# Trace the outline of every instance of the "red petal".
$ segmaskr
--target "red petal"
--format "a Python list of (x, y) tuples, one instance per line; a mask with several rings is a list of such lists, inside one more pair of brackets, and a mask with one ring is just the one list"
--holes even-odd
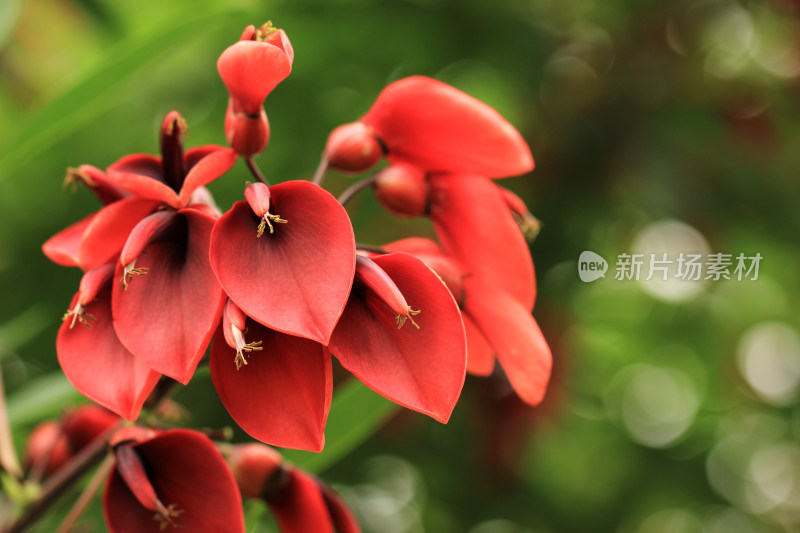
[[(149, 480), (155, 489), (160, 501), (167, 506), (172, 505), (181, 513), (173, 518), (175, 524), (183, 531), (220, 531), (236, 533), (245, 531), (241, 499), (233, 477), (220, 453), (208, 438), (196, 432), (187, 430), (171, 430), (160, 434), (152, 439), (132, 446), (147, 467)], [(145, 509), (136, 499), (115, 468), (110, 476), (103, 498), (105, 517), (109, 530), (113, 533), (163, 533), (174, 528), (161, 528), (152, 511)]]
[[(147, 365), (185, 384), (190, 380), (196, 366), (203, 355), (220, 318), (225, 299), (208, 262), (208, 247), (214, 219), (190, 208), (179, 211), (175, 226), (185, 223), (188, 236), (178, 242), (158, 242), (147, 247), (144, 253), (137, 258), (136, 268), (148, 268), (146, 275), (136, 276), (125, 291), (119, 281), (114, 285), (112, 302), (115, 328), (123, 344)], [(118, 265), (116, 274), (117, 282), (123, 275), (123, 265)], [(182, 228), (176, 228), (176, 234), (182, 233)]]
[(43, 244), (42, 248), (43, 252), (50, 260), (59, 265), (69, 267), (75, 267), (80, 266), (80, 261), (79, 252), (81, 240), (83, 235), (97, 213), (92, 213), (79, 221), (71, 225), (54, 235)]
[(459, 261), (467, 271), (506, 291), (513, 296), (529, 310), (533, 309), (536, 292), (534, 269), (528, 245), (500, 193), (494, 183), (482, 177), (468, 176), (438, 175), (430, 178), (431, 192), (431, 217), (443, 249)]
[(345, 367), (372, 389), (399, 404), (429, 415), (442, 422), (447, 421), (458, 399), (464, 381), (466, 361), (466, 342), (460, 313), (450, 293), (439, 277), (420, 260), (403, 253), (372, 257), (373, 261), (389, 275), (403, 294), (410, 307), (422, 313), (413, 317), (421, 329), (408, 322), (399, 329), (395, 323), (395, 312), (381, 302), (373, 302), (360, 286), (354, 288), (344, 313), (331, 339), (330, 349)]
[[(210, 153), (195, 163), (188, 172), (185, 178), (179, 194), (180, 203), (180, 207), (187, 206), (193, 192), (200, 187), (205, 185), (215, 180), (227, 172), (234, 164), (237, 158), (237, 154), (231, 148), (217, 147), (218, 149)], [(188, 159), (189, 153), (186, 154)]]
[(279, 47), (266, 42), (252, 41), (239, 41), (225, 49), (218, 60), (217, 67), (220, 75), (232, 98), (243, 108), (237, 111), (248, 113), (258, 113), (265, 99), (274, 88), (290, 74), (292, 64), (290, 56)]
[(495, 359), (494, 352), (489, 342), (484, 335), (468, 315), (462, 313), (462, 316), (465, 328), (467, 343), (467, 372), (472, 375), (483, 376), (488, 376), (493, 372)]
[(237, 353), (224, 342), (222, 331), (218, 330), (211, 348), (211, 376), (219, 397), (235, 421), (250, 435), (263, 442), (282, 447), (321, 451), (324, 445), (324, 428), (328, 413), (332, 391), (332, 373), (330, 359), (321, 345), (309, 340), (284, 334), (271, 330), (252, 320), (248, 320), (247, 342), (261, 341), (261, 350), (248, 354), (246, 365), (237, 371), (234, 361)]
[(531, 405), (535, 405), (542, 401), (551, 372), (552, 362), (551, 352), (537, 324), (529, 311), (516, 300), (505, 292), (489, 285), (479, 278), (471, 277), (464, 280), (466, 293), (465, 311), (489, 341), (513, 388), (522, 400)]
[(391, 156), (417, 165), (429, 171), (478, 174), (494, 178), (523, 174), (533, 170), (534, 162), (528, 146), (517, 130), (492, 108), (455, 88), (433, 79), (415, 75), (395, 82), (384, 89), (362, 121), (372, 127), (389, 150)]
[[(141, 362), (120, 343), (112, 324), (110, 290), (100, 291), (96, 300), (86, 305), (85, 312), (97, 319), (89, 320), (91, 328), (78, 322), (70, 329), (72, 322), (69, 317), (62, 323), (57, 336), (56, 345), (59, 363), (66, 376), (77, 390), (95, 402), (130, 420), (136, 420), (144, 402), (159, 379), (159, 374)], [(81, 294), (77, 293), (69, 306), (73, 310)]]
[(281, 533), (334, 533), (333, 523), (326, 502), (316, 481), (309, 475), (296, 468), (291, 471), (291, 477), (287, 487), (275, 498), (268, 502), (279, 525)]
[(158, 201), (133, 197), (123, 199), (108, 205), (99, 211), (96, 216), (87, 227), (83, 235), (80, 247), (80, 253), (81, 267), (85, 269), (93, 268), (116, 260), (134, 227), (156, 209), (160, 205)]
[(352, 512), (340, 496), (324, 483), (318, 482), (323, 497), (327, 505), (337, 533), (361, 533), (361, 529)]
[(177, 193), (169, 186), (163, 182), (163, 176), (160, 157), (147, 154), (133, 154), (121, 158), (107, 169), (108, 176), (121, 187), (136, 197), (157, 200), (164, 202), (175, 208), (181, 207)]
[(249, 316), (272, 329), (309, 338), (326, 345), (347, 301), (355, 270), (355, 242), (349, 218), (343, 207), (327, 192), (318, 186), (305, 181), (289, 181), (271, 187), (271, 212), (289, 222), (275, 225), (274, 233), (265, 232), (257, 238), (257, 228), (260, 222), (245, 202), (237, 202), (230, 211), (220, 218), (214, 228), (211, 245), (211, 264), (221, 285), (234, 303)]

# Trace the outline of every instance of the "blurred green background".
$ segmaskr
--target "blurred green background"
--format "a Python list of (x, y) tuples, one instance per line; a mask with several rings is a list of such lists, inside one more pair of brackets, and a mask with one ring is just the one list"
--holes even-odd
[[(224, 142), (222, 126), (227, 95), (214, 67), (218, 55), (249, 24), (270, 20), (287, 31), (296, 53), (293, 73), (266, 100), (273, 138), (258, 163), (272, 182), (311, 176), (330, 130), (363, 114), (386, 83), (414, 73), (437, 77), (494, 106), (522, 132), (531, 146), (538, 166), (531, 175), (502, 181), (525, 199), (544, 227), (532, 248), (540, 288), (535, 314), (553, 349), (556, 367), (546, 402), (534, 410), (519, 404), (501, 377), (469, 379), (451, 422), (445, 427), (414, 413), (399, 413), (369, 439), (319, 474), (346, 496), (368, 532), (571, 533), (758, 533), (800, 531), (800, 285), (800, 3), (795, 1), (673, 0), (324, 0), (228, 1), (0, 0), (0, 358), (18, 445), (35, 423), (82, 399), (59, 376), (53, 341), (61, 318), (81, 274), (50, 264), (39, 251), (43, 240), (97, 207), (86, 190), (71, 195), (60, 188), (66, 167), (87, 163), (103, 168), (128, 152), (157, 152), (157, 129), (166, 111), (178, 109), (190, 124), (189, 145)], [(633, 251), (761, 253), (759, 279), (676, 285), (613, 280), (615, 256)], [(427, 221), (394, 221), (365, 193), (350, 207), (358, 241), (377, 244), (414, 233), (433, 234)], [(192, 412), (191, 425), (217, 427), (231, 424), (203, 371), (175, 398)], [(239, 198), (248, 173), (240, 162), (232, 173), (210, 187), (223, 209)], [(577, 257), (591, 249), (610, 261), (607, 277), (590, 284), (578, 280)], [(247, 504), (249, 532), (274, 528), (262, 505)], [(104, 531), (98, 504), (91, 507), (81, 531)], [(342, 412), (335, 432), (357, 425), (359, 415)], [(337, 193), (351, 180), (331, 173), (326, 184)], [(39, 531), (51, 531), (58, 520), (41, 524)]]

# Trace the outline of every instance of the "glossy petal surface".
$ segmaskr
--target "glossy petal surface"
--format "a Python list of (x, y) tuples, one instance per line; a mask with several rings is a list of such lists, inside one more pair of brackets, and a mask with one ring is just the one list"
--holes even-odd
[[(244, 533), (245, 529), (240, 495), (234, 479), (221, 454), (207, 437), (197, 432), (186, 430), (172, 430), (164, 432), (149, 440), (133, 445), (147, 469), (148, 478), (161, 502), (167, 506), (173, 505), (180, 514), (172, 519), (181, 531)], [(112, 533), (139, 533), (171, 531), (173, 527), (161, 528), (159, 522), (154, 519), (154, 513), (141, 505), (115, 469), (110, 476), (103, 498), (103, 502), (107, 525)]]
[(342, 364), (370, 388), (399, 404), (429, 415), (442, 422), (447, 421), (458, 398), (464, 381), (466, 358), (466, 342), (460, 314), (451, 294), (436, 274), (420, 260), (402, 252), (372, 258), (392, 279), (402, 293), (411, 309), (422, 311), (412, 319), (421, 327), (416, 329), (409, 319), (400, 329), (396, 325), (395, 312), (371, 293), (355, 285), (347, 306), (331, 339), (330, 349)]
[(96, 215), (96, 213), (92, 213), (79, 221), (71, 225), (54, 235), (45, 242), (42, 247), (42, 251), (50, 260), (59, 265), (69, 267), (75, 267), (80, 266), (80, 254), (79, 254), (81, 239), (88, 226)]
[(523, 174), (532, 170), (534, 163), (529, 148), (517, 130), (491, 107), (448, 85), (433, 79), (421, 76), (414, 76), (392, 83), (383, 90), (362, 121), (373, 129), (388, 148), (390, 157), (415, 164), (429, 171), (478, 174), (494, 178)]
[[(161, 376), (139, 360), (121, 344), (112, 325), (110, 289), (100, 292), (95, 300), (86, 305), (85, 312), (97, 319), (91, 322), (91, 328), (78, 322), (70, 329), (71, 320), (64, 321), (59, 329), (56, 344), (59, 363), (66, 376), (77, 390), (92, 400), (129, 420), (136, 420), (145, 400)], [(76, 294), (69, 307), (73, 310), (80, 294)]]
[(465, 311), (489, 341), (513, 388), (523, 401), (532, 405), (538, 404), (543, 398), (550, 375), (552, 364), (551, 352), (536, 322), (528, 310), (504, 291), (498, 289), (475, 277), (465, 279), (466, 299)]
[(222, 331), (218, 331), (211, 349), (211, 376), (219, 397), (235, 421), (249, 434), (260, 441), (277, 446), (319, 451), (325, 446), (323, 433), (332, 395), (332, 375), (330, 359), (321, 345), (312, 341), (271, 330), (252, 320), (248, 320), (246, 338), (248, 342), (262, 341), (261, 350), (248, 354), (246, 365), (237, 371), (234, 360), (237, 353), (224, 342)]
[(194, 158), (198, 153), (206, 153), (205, 156), (193, 163), (185, 178), (179, 194), (180, 206), (188, 205), (193, 192), (199, 188), (215, 180), (227, 172), (236, 162), (237, 154), (231, 149), (218, 146), (214, 150), (207, 146), (196, 148), (187, 152), (185, 157), (186, 163), (191, 163), (190, 156)]
[(214, 219), (191, 208), (179, 211), (175, 219), (180, 228), (175, 228), (175, 240), (157, 242), (148, 246), (136, 261), (137, 268), (148, 268), (147, 274), (133, 277), (127, 291), (119, 283), (124, 267), (118, 264), (112, 299), (114, 326), (123, 344), (147, 365), (185, 384), (189, 381), (207, 346), (221, 316), (224, 296), (208, 263), (208, 246)]
[(215, 224), (211, 245), (211, 264), (220, 283), (232, 301), (249, 316), (272, 329), (309, 338), (326, 345), (347, 301), (355, 268), (355, 242), (349, 218), (343, 207), (328, 193), (316, 185), (303, 181), (291, 181), (270, 187), (272, 212), (288, 222), (275, 225), (274, 233), (265, 232), (260, 238), (256, 236), (260, 221), (245, 202), (238, 202)]
[(530, 311), (534, 304), (536, 289), (533, 264), (527, 243), (495, 184), (486, 178), (473, 176), (438, 175), (430, 177), (431, 195), (431, 218), (444, 251), (455, 258), (470, 273), (506, 291)]

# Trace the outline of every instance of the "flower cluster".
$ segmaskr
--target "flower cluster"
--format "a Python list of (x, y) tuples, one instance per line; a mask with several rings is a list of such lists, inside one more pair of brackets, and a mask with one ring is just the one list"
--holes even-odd
[[(370, 388), (401, 405), (446, 423), (459, 397), (466, 374), (491, 374), (496, 356), (515, 391), (529, 404), (541, 402), (550, 373), (551, 353), (531, 313), (535, 297), (534, 269), (524, 232), (537, 224), (521, 200), (491, 180), (528, 173), (534, 164), (529, 148), (516, 130), (493, 109), (447, 84), (417, 75), (388, 85), (361, 120), (333, 130), (313, 181), (295, 180), (269, 185), (252, 158), (266, 148), (271, 132), (263, 104), (271, 91), (290, 74), (295, 54), (285, 32), (269, 25), (250, 27), (218, 58), (218, 70), (230, 96), (224, 125), (228, 146), (209, 145), (184, 149), (187, 124), (176, 110), (167, 114), (160, 128), (160, 155), (138, 154), (123, 156), (104, 171), (86, 164), (68, 172), (67, 180), (85, 185), (105, 205), (44, 243), (44, 253), (57, 264), (81, 268), (84, 274), (57, 336), (57, 353), (63, 371), (79, 392), (130, 421), (135, 420), (162, 376), (187, 384), (207, 351), (214, 388), (233, 419), (252, 437), (273, 445), (317, 451), (324, 447), (324, 428), (332, 397), (332, 357)], [(210, 447), (185, 430), (146, 434), (141, 431), (114, 444), (117, 468), (106, 491), (107, 519), (117, 532), (145, 516), (117, 509), (110, 502), (134, 499), (166, 525), (178, 519), (177, 512), (142, 472), (144, 458), (154, 470), (170, 471), (187, 461), (214, 463)], [(356, 191), (370, 187), (389, 213), (406, 217), (426, 216), (432, 220), (439, 242), (415, 236), (379, 247), (357, 245), (345, 203)], [(205, 186), (227, 173), (241, 157), (258, 181), (246, 185), (242, 199), (222, 214)], [(385, 164), (338, 199), (320, 186), (328, 167), (347, 173), (364, 173), (384, 159)], [(290, 490), (331, 510), (337, 509), (311, 479), (294, 471)], [(169, 489), (166, 493), (189, 508), (193, 497)], [(207, 518), (201, 511), (179, 518), (193, 524)], [(274, 509), (293, 508), (291, 501), (274, 501)]]

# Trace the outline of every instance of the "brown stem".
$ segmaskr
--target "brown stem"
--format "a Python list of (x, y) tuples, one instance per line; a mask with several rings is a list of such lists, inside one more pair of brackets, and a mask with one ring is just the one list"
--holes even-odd
[(375, 175), (357, 182), (346, 189), (337, 199), (340, 204), (344, 206), (359, 192), (364, 189), (372, 185), (375, 181)]
[(105, 481), (114, 465), (114, 456), (109, 453), (95, 472), (92, 478), (85, 488), (65, 519), (63, 521), (56, 533), (69, 533), (74, 525)]
[(324, 180), (325, 174), (328, 168), (328, 161), (327, 157), (323, 156), (317, 169), (316, 170), (312, 180), (312, 183), (319, 185), (321, 185), (322, 181)]
[(378, 246), (368, 245), (366, 244), (356, 243), (356, 249), (368, 252), (376, 253), (381, 254), (388, 254), (389, 252), (383, 248)]
[(255, 178), (262, 183), (269, 185), (268, 181), (265, 178), (253, 159), (248, 157), (249, 158), (245, 158), (246, 165)]

